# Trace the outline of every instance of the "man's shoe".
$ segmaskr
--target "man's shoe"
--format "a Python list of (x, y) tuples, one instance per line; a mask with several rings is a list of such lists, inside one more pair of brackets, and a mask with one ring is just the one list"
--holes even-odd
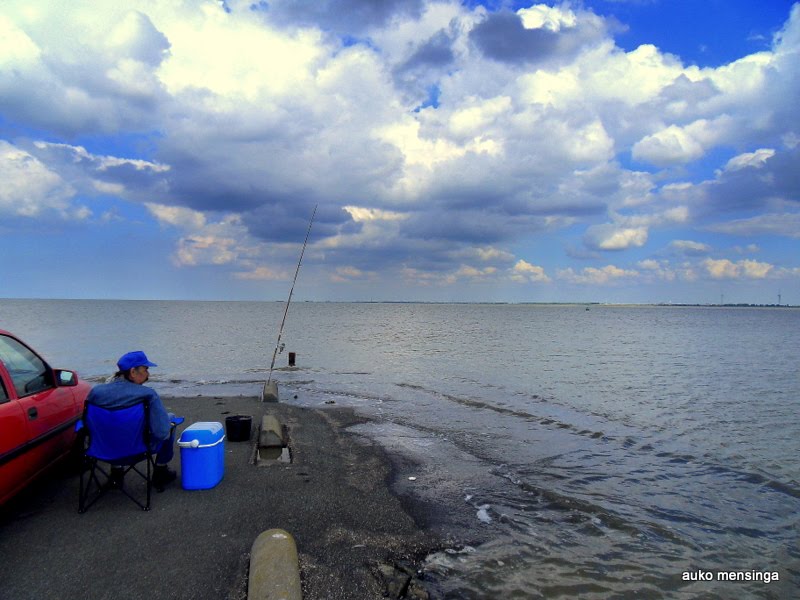
[(177, 476), (176, 472), (170, 469), (165, 465), (157, 465), (155, 468), (152, 481), (154, 486), (160, 491), (165, 485), (175, 480)]
[(108, 485), (110, 489), (122, 489), (123, 485), (124, 477), (124, 469), (121, 467), (112, 467), (111, 470)]

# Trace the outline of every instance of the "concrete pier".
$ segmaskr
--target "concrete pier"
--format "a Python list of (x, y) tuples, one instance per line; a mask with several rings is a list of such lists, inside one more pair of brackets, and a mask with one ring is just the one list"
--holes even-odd
[[(345, 430), (347, 426), (362, 421), (349, 410), (333, 408), (305, 409), (280, 403), (261, 403), (259, 398), (163, 398), (166, 408), (187, 418), (178, 431), (198, 421), (224, 422), (226, 415), (252, 415), (256, 424), (268, 413), (288, 429), (293, 461), (254, 466), (258, 435), (249, 441), (225, 444), (224, 477), (218, 486), (207, 490), (182, 490), (179, 479), (152, 498), (151, 510), (145, 513), (121, 494), (111, 491), (85, 514), (78, 514), (78, 474), (62, 468), (36, 484), (0, 510), (0, 597), (18, 600), (53, 598), (92, 600), (171, 600), (189, 598), (196, 600), (247, 600), (249, 577), (266, 564), (253, 544), (263, 533), (277, 528), (290, 534), (296, 544), (298, 570), (305, 600), (367, 599), (384, 597), (387, 586), (377, 566), (395, 561), (415, 561), (443, 543), (429, 530), (420, 529), (398, 498), (390, 494), (391, 464), (380, 447)], [(180, 474), (180, 452), (171, 464)]]

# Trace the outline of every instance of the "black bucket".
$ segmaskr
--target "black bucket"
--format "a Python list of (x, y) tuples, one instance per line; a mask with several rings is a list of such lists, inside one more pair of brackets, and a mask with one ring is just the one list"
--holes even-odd
[(251, 433), (252, 417), (248, 415), (238, 415), (234, 416), (226, 417), (225, 422), (227, 439), (232, 442), (245, 441), (249, 441)]

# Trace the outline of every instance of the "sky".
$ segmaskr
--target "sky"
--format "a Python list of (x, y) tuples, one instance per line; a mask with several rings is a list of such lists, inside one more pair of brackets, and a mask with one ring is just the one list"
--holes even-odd
[(551, 4), (512, 1), (354, 0), (99, 0), (2, 0), (0, 18), (0, 297), (250, 300), (283, 300), (290, 290), (312, 214), (314, 219), (294, 294), (294, 300), (347, 301), (710, 303), (800, 304), (800, 4), (777, 0), (590, 0)]

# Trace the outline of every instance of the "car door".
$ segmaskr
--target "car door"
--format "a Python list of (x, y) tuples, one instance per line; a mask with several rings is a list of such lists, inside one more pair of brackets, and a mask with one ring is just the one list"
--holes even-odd
[(20, 449), (24, 448), (29, 439), (27, 427), (27, 420), (20, 404), (12, 395), (9, 389), (11, 385), (10, 379), (5, 375), (3, 366), (0, 362), (0, 501), (12, 493), (27, 480), (25, 466), (19, 458)]
[(0, 488), (0, 497), (21, 487), (43, 469), (68, 451), (75, 437), (74, 428), (76, 413), (72, 388), (55, 386), (53, 370), (34, 352), (19, 340), (7, 335), (0, 335), (0, 359), (2, 375), (4, 401), (0, 405)]

